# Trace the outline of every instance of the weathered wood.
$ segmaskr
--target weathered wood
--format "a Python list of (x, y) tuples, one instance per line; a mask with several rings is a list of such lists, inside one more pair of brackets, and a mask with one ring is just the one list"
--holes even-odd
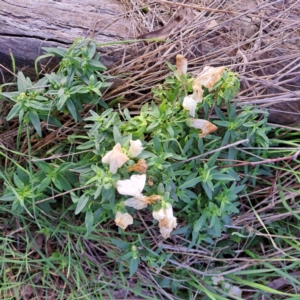
[[(120, 1), (116, 0), (38, 0), (0, 0), (0, 63), (11, 68), (11, 60), (9, 54), (10, 48), (15, 58), (18, 70), (27, 66), (27, 74), (32, 74), (34, 61), (39, 55), (43, 54), (41, 47), (62, 46), (69, 46), (77, 37), (91, 37), (100, 43), (122, 40), (128, 38), (129, 20), (124, 17), (125, 13), (125, 9)], [(119, 58), (107, 57), (103, 62), (107, 66)]]

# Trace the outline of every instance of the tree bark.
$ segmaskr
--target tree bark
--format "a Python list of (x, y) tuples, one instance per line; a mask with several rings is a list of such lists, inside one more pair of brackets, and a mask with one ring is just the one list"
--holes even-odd
[[(26, 68), (25, 72), (28, 75), (34, 75), (34, 61), (38, 56), (43, 54), (41, 47), (69, 47), (77, 37), (88, 37), (93, 39), (100, 43), (103, 43), (127, 39), (128, 37), (129, 20), (125, 18), (125, 9), (119, 0), (114, 0), (17, 0), (0, 0), (0, 64), (11, 69), (12, 64), (9, 53), (10, 49), (16, 61), (17, 70)], [(102, 63), (108, 66), (118, 59), (118, 57), (109, 57), (104, 55)], [(0, 82), (5, 80), (3, 74), (0, 74)], [(101, 48), (101, 52), (105, 52), (108, 48)], [(53, 67), (54, 62), (48, 67)]]

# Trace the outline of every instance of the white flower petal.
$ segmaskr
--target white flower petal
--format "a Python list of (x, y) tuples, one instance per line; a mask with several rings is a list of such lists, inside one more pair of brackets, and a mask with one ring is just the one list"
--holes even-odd
[(132, 207), (138, 210), (142, 209), (147, 207), (148, 203), (144, 201), (143, 200), (143, 195), (142, 197), (134, 198), (136, 197), (130, 198), (124, 201), (125, 205), (131, 207)]
[(177, 218), (173, 216), (173, 211), (172, 207), (170, 203), (169, 204), (168, 202), (166, 207), (162, 207), (160, 210), (156, 211), (153, 212), (153, 217), (159, 221), (160, 232), (165, 239), (171, 236), (170, 235), (170, 234), (175, 227), (176, 229), (177, 223)]
[(142, 146), (142, 142), (139, 140), (130, 140), (130, 144), (129, 153), (131, 157), (135, 157), (139, 155), (143, 150), (144, 148)]
[(216, 275), (211, 277), (213, 284), (213, 285), (217, 285), (221, 284), (224, 280), (224, 277), (221, 275)]
[(210, 122), (206, 120), (200, 119), (191, 119), (190, 122), (191, 127), (198, 128), (196, 129), (201, 129), (202, 133), (198, 136), (203, 137), (207, 136), (206, 135), (215, 131), (218, 129), (217, 126), (216, 126)]
[(106, 154), (102, 159), (102, 163), (106, 163), (109, 164), (110, 168), (110, 172), (114, 174), (117, 172), (118, 168), (120, 168), (125, 162), (129, 160), (129, 159), (122, 151), (121, 145), (118, 143), (117, 143), (112, 150), (107, 153)]
[(223, 73), (225, 69), (225, 67), (215, 67), (207, 66), (205, 67), (204, 67), (202, 72), (194, 81), (194, 85), (196, 85), (200, 87), (200, 89), (202, 85), (209, 89), (213, 87), (216, 82), (221, 78)]
[(242, 291), (239, 287), (232, 285), (228, 283), (225, 283), (224, 286), (227, 290), (228, 288), (228, 294), (234, 297), (238, 297), (241, 298), (242, 296)]
[(193, 117), (195, 117), (195, 113), (197, 104), (197, 100), (196, 102), (191, 96), (188, 96), (184, 97), (183, 103), (182, 105), (185, 110), (189, 110), (189, 115)]
[(152, 216), (153, 214), (153, 218), (159, 221), (159, 220), (164, 219), (165, 216), (164, 211), (165, 210), (161, 209), (157, 211), (153, 211)]
[(197, 102), (202, 102), (204, 90), (203, 90), (201, 85), (193, 85), (193, 95), (192, 93), (191, 98), (195, 100)]
[(173, 230), (173, 228), (160, 227), (160, 232), (163, 238), (165, 239), (169, 238), (171, 233)]
[(142, 174), (140, 175), (132, 175), (130, 178), (131, 181), (138, 191), (139, 194), (142, 193), (143, 190), (145, 186), (146, 180), (146, 174)]
[(209, 121), (202, 119), (192, 119), (190, 120), (191, 122), (191, 127), (192, 127), (203, 130), (204, 127), (205, 129), (205, 127), (209, 122)]
[(118, 211), (116, 214), (115, 219), (115, 221), (116, 225), (120, 227), (124, 230), (128, 227), (126, 226), (133, 224), (133, 219), (131, 215), (127, 213), (122, 213)]
[(131, 179), (122, 180), (118, 180), (116, 183), (116, 186), (119, 193), (123, 195), (135, 196), (136, 197), (140, 196), (143, 189), (145, 185), (146, 179), (146, 175), (144, 174), (140, 175), (133, 175), (129, 178)]

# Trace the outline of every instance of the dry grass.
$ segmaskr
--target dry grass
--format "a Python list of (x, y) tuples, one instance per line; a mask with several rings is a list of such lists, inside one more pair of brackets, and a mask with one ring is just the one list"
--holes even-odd
[[(178, 32), (172, 32), (167, 42), (138, 43), (119, 47), (123, 52), (122, 59), (109, 68), (108, 73), (112, 75), (122, 75), (121, 84), (107, 91), (103, 97), (109, 102), (118, 97), (122, 97), (121, 108), (128, 107), (132, 112), (138, 111), (142, 103), (152, 100), (151, 88), (163, 82), (169, 72), (165, 62), (168, 61), (174, 64), (176, 54), (184, 54), (189, 60), (189, 70), (197, 75), (205, 65), (225, 66), (239, 73), (241, 88), (237, 98), (240, 104), (254, 104), (264, 108), (277, 103), (281, 105), (274, 108), (277, 112), (286, 111), (292, 104), (288, 101), (295, 102), (300, 101), (300, 0), (284, 1), (205, 1), (195, 0), (184, 3), (194, 9), (195, 17)], [(258, 175), (256, 179), (261, 181), (261, 188), (245, 196), (241, 196), (241, 214), (234, 218), (232, 229), (245, 228), (248, 235), (247, 241), (240, 248), (233, 251), (234, 258), (216, 258), (221, 248), (205, 247), (189, 248), (181, 246), (188, 243), (179, 236), (174, 236), (172, 240), (165, 241), (159, 245), (181, 259), (168, 261), (169, 268), (175, 269), (179, 267), (201, 278), (214, 274), (237, 274), (241, 271), (270, 261), (274, 267), (279, 268), (286, 263), (299, 261), (299, 255), (287, 244), (283, 247), (276, 245), (276, 239), (281, 238), (288, 240), (292, 237), (271, 233), (276, 231), (270, 224), (277, 221), (287, 222), (300, 213), (297, 199), (300, 193), (298, 180), (299, 166), (292, 160), (278, 165), (273, 177), (262, 177)], [(173, 7), (166, 1), (155, 1), (148, 5), (146, 1), (140, 0), (135, 1), (123, 0), (127, 12), (126, 17), (131, 19), (131, 27), (127, 38), (131, 39), (143, 33), (157, 29), (167, 22), (176, 11), (180, 4)], [(109, 261), (105, 253), (112, 250), (114, 246), (104, 246), (96, 241), (103, 238), (102, 234), (96, 233), (91, 241), (83, 241), (77, 250), (75, 242), (70, 242), (78, 255), (78, 262), (81, 258), (89, 272), (91, 263), (105, 266), (103, 271), (109, 279), (113, 274), (110, 268), (115, 262)], [(55, 129), (47, 136), (37, 141), (32, 140), (32, 156), (38, 151), (43, 151), (67, 138), (67, 133), (79, 130), (69, 119), (64, 122), (65, 132)], [(157, 288), (156, 293), (161, 295), (161, 299), (175, 299), (156, 284), (157, 270), (140, 268), (136, 276), (148, 284)], [(16, 136), (18, 125), (10, 123), (9, 130), (1, 130), (0, 143), (7, 148), (14, 148), (12, 137)], [(266, 283), (270, 287), (294, 294), (291, 282), (275, 279)], [(253, 236), (261, 237), (261, 243), (252, 250), (257, 254), (256, 258), (245, 257), (243, 247), (251, 243)], [(152, 239), (148, 243), (153, 248), (157, 247), (156, 232), (146, 225), (140, 231), (148, 230)], [(300, 119), (300, 106), (293, 106), (294, 124)], [(292, 210), (282, 212), (282, 194)], [(248, 288), (243, 299), (252, 299), (255, 288)], [(213, 265), (215, 273), (199, 272), (199, 265), (210, 270)], [(281, 116), (275, 115), (271, 122), (282, 123)], [(229, 240), (229, 234), (224, 234), (217, 242)], [(296, 132), (300, 129), (286, 127), (287, 131)], [(168, 270), (164, 270), (158, 276), (168, 276)], [(115, 299), (126, 297), (120, 291), (120, 295), (115, 294)], [(27, 154), (25, 142), (21, 152)], [(281, 187), (274, 185), (281, 178)], [(127, 282), (134, 287), (134, 278)], [(118, 281), (116, 276), (115, 282), (107, 283), (108, 287)], [(147, 14), (143, 13), (143, 8), (147, 8)], [(292, 239), (299, 242), (299, 236)], [(109, 230), (111, 224), (104, 225)], [(215, 26), (210, 28), (213, 20)], [(278, 124), (279, 129), (285, 127)], [(295, 272), (291, 276), (299, 276)], [(206, 9), (196, 9), (200, 6)]]
[[(193, 19), (179, 31), (173, 32), (167, 42), (155, 43), (142, 43), (125, 46), (123, 58), (109, 69), (109, 74), (126, 74), (126, 80), (122, 85), (106, 94), (106, 99), (110, 100), (117, 96), (124, 95), (123, 107), (137, 107), (145, 101), (151, 99), (151, 88), (162, 82), (169, 72), (164, 62), (168, 61), (174, 63), (176, 54), (184, 54), (189, 59), (189, 71), (198, 74), (205, 65), (220, 66), (225, 66), (239, 73), (242, 87), (237, 99), (243, 104), (249, 103), (264, 106), (288, 100), (295, 101), (300, 100), (300, 95), (298, 90), (300, 71), (300, 26), (299, 22), (300, 12), (300, 1), (192, 1), (186, 7), (192, 7), (195, 15)], [(170, 9), (171, 5), (165, 1), (157, 1), (147, 6), (144, 1), (127, 1), (128, 16), (132, 24), (127, 38), (134, 38), (140, 34), (159, 28), (169, 20), (176, 11), (179, 5)], [(142, 12), (143, 7), (148, 7), (147, 15)], [(214, 12), (209, 9), (221, 10), (226, 12)], [(198, 5), (207, 9), (197, 10)]]
[[(237, 98), (240, 104), (253, 104), (270, 109), (270, 122), (278, 124), (300, 124), (300, 40), (300, 1), (251, 1), (190, 1), (185, 3), (194, 9), (195, 18), (177, 32), (173, 32), (167, 42), (155, 43), (142, 43), (124, 46), (124, 57), (109, 69), (110, 74), (125, 74), (126, 78), (122, 85), (106, 93), (106, 99), (110, 100), (123, 95), (122, 106), (138, 111), (141, 104), (152, 99), (151, 88), (157, 84), (161, 84), (169, 72), (164, 62), (168, 61), (174, 64), (176, 55), (182, 54), (189, 59), (189, 70), (197, 75), (205, 65), (225, 66), (239, 73), (241, 88)], [(234, 218), (233, 228), (246, 228), (249, 235), (249, 242), (254, 235), (263, 237), (258, 252), (260, 257), (256, 259), (244, 258), (242, 248), (236, 251), (235, 259), (215, 259), (216, 253), (204, 248), (196, 250), (183, 247), (179, 237), (162, 245), (168, 250), (182, 255), (181, 261), (171, 261), (174, 267), (181, 267), (197, 274), (207, 276), (206, 272), (202, 273), (192, 267), (196, 262), (207, 266), (222, 261), (224, 266), (215, 269), (215, 273), (230, 274), (270, 260), (274, 266), (280, 267), (283, 260), (276, 262), (276, 257), (290, 257), (293, 262), (299, 260), (292, 255), (290, 246), (283, 250), (277, 246), (275, 240), (281, 235), (271, 234), (268, 230), (268, 224), (281, 220), (290, 221), (300, 212), (297, 199), (300, 195), (298, 177), (299, 165), (292, 161), (280, 165), (272, 178), (256, 178), (263, 181), (261, 187), (250, 195), (240, 198), (242, 203), (241, 214)], [(179, 5), (170, 9), (171, 5), (165, 1), (156, 1), (148, 6), (144, 1), (126, 1), (132, 25), (128, 37), (133, 38), (140, 34), (160, 28), (175, 13)], [(291, 287), (285, 280), (268, 282), (268, 286), (291, 292)], [(291, 206), (291, 211), (283, 213), (279, 192), (283, 193), (285, 199)], [(278, 177), (283, 179), (281, 188), (275, 187)], [(297, 132), (299, 128), (287, 127), (292, 132)], [(147, 15), (142, 12), (142, 7), (148, 7)], [(251, 299), (253, 294), (249, 290), (249, 296), (244, 299)], [(230, 235), (225, 235), (220, 239), (227, 240)], [(216, 12), (209, 9), (223, 10), (227, 12)], [(290, 235), (281, 237), (285, 239), (291, 239)], [(197, 5), (208, 9), (197, 9)], [(214, 28), (209, 28), (209, 24), (215, 24)], [(282, 125), (275, 125), (282, 129), (286, 127)], [(288, 111), (287, 115), (282, 113)]]

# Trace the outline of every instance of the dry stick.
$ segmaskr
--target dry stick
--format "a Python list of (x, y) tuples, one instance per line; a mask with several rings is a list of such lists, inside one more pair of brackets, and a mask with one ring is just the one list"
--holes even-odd
[(204, 7), (199, 6), (190, 4), (177, 3), (164, 0), (157, 0), (155, 1), (160, 2), (172, 5), (173, 6), (179, 6), (183, 7), (192, 8), (199, 10), (214, 12), (219, 12), (233, 14), (237, 14), (239, 13), (230, 11), (215, 9)]
[(225, 275), (233, 273), (237, 271), (240, 271), (250, 266), (256, 264), (254, 263), (250, 263), (250, 262), (246, 264), (231, 270), (219, 273), (214, 273), (202, 272), (198, 270), (188, 266), (186, 264), (178, 263), (177, 261), (173, 260), (169, 260), (169, 262), (182, 268), (190, 271), (191, 272), (204, 276), (218, 276)]
[[(274, 178), (271, 186), (269, 190), (269, 194), (268, 198), (270, 198), (270, 197), (275, 195), (276, 191), (276, 189), (274, 192), (275, 187), (277, 187), (276, 185), (277, 179), (281, 177), (283, 171), (284, 170), (280, 169), (276, 176)], [(288, 157), (284, 157), (288, 164), (291, 160), (296, 160), (298, 155), (299, 155), (300, 149), (300, 147), (297, 152), (293, 155)]]
[(246, 166), (248, 165), (253, 166), (267, 163), (271, 163), (288, 160), (296, 160), (300, 153), (300, 147), (295, 154), (285, 157), (270, 159), (266, 159), (262, 161), (254, 162), (246, 162), (235, 164), (229, 165), (223, 166), (227, 168), (231, 167)]
[[(240, 14), (240, 12), (236, 12), (225, 10), (214, 9), (190, 4), (177, 3), (164, 0), (157, 0), (155, 1), (160, 2), (172, 5), (173, 6), (178, 6), (196, 9), (196, 10), (200, 10), (212, 12), (218, 12), (230, 14)], [(271, 3), (267, 3), (267, 4), (261, 6), (259, 5), (253, 9), (262, 9), (275, 4), (282, 2), (282, 0), (278, 0)], [(256, 17), (265, 18), (264, 16), (255, 15)]]
[(142, 216), (140, 212), (137, 210), (137, 213), (140, 219), (150, 235), (154, 243), (157, 245), (156, 239), (155, 238), (152, 233), (150, 229), (145, 222), (145, 221)]
[(38, 204), (51, 200), (60, 196), (62, 196), (78, 190), (81, 190), (86, 188), (91, 187), (94, 185), (92, 184), (85, 186), (72, 189), (72, 190), (65, 192), (55, 195), (52, 196), (38, 201), (34, 203), (37, 204)]
[[(240, 141), (224, 146), (219, 148), (205, 153), (182, 161), (177, 162), (179, 163), (183, 163), (197, 159), (207, 155), (212, 154), (216, 152), (221, 151), (225, 149), (233, 147), (243, 143), (245, 143), (249, 141), (248, 139), (245, 139)], [(230, 166), (225, 166), (228, 167)]]

